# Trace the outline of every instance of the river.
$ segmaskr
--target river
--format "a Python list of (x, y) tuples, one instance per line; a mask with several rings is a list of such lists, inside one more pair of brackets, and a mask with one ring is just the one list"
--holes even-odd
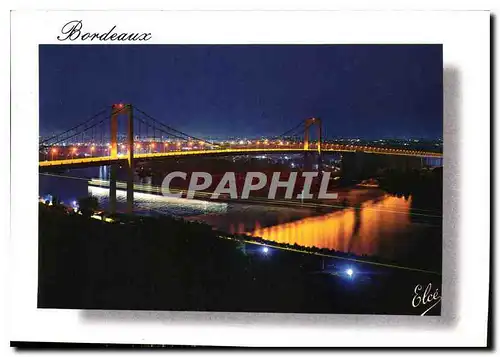
[[(326, 248), (358, 255), (374, 256), (399, 262), (404, 262), (423, 269), (440, 269), (441, 259), (441, 215), (433, 211), (413, 208), (411, 198), (391, 196), (376, 188), (356, 188), (347, 192), (346, 196), (350, 204), (344, 208), (339, 205), (326, 212), (298, 206), (291, 207), (254, 204), (213, 202), (166, 197), (154, 194), (135, 192), (134, 197), (134, 211), (139, 214), (152, 215), (168, 215), (206, 223), (217, 229), (230, 233), (243, 233), (281, 243), (295, 244), (306, 247)], [(105, 210), (108, 206), (109, 193), (107, 188), (88, 185), (88, 178), (108, 179), (109, 175), (107, 167), (71, 170), (61, 176), (41, 173), (39, 181), (39, 196), (50, 199), (49, 195), (55, 195), (66, 204), (90, 194), (98, 198), (100, 206)], [(117, 190), (117, 209), (125, 211), (126, 193), (122, 190)]]

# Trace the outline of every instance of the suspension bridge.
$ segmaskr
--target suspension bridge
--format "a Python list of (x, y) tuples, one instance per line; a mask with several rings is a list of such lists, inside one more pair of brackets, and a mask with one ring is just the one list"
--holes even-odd
[[(217, 142), (197, 137), (178, 130), (131, 104), (118, 103), (102, 109), (86, 120), (60, 133), (40, 140), (39, 147), (39, 172), (83, 167), (111, 165), (110, 186), (110, 200), (112, 212), (116, 201), (116, 179), (117, 165), (127, 165), (129, 173), (127, 183), (127, 199), (129, 210), (132, 211), (133, 197), (133, 177), (135, 160), (151, 160), (172, 157), (253, 154), (327, 152), (342, 152), (422, 158), (442, 158), (442, 153), (429, 151), (410, 150), (405, 148), (383, 147), (330, 143), (322, 143), (321, 118), (307, 118), (283, 133), (267, 139), (260, 139)], [(317, 139), (312, 142), (310, 132), (315, 128)]]

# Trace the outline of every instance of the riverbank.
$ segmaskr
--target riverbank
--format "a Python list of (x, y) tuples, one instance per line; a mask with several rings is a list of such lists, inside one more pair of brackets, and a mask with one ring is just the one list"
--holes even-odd
[[(440, 276), (427, 273), (332, 259), (322, 256), (272, 248), (264, 251), (263, 246), (245, 244), (238, 240), (220, 239), (217, 232), (207, 225), (179, 220), (168, 217), (136, 217), (136, 221), (108, 223), (55, 209), (41, 204), (39, 232), (40, 241), (39, 280), (39, 308), (62, 308), (229, 311), (375, 313), (416, 314), (407, 298), (417, 282), (424, 280), (440, 285)], [(354, 277), (345, 275), (347, 265), (356, 272)]]

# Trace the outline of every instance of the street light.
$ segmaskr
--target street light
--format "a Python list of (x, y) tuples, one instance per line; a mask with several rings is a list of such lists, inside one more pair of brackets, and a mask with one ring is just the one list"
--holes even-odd
[(73, 159), (77, 151), (77, 148), (73, 147), (75, 148), (72, 148), (72, 157)]
[(90, 150), (91, 154), (91, 158), (93, 155), (94, 150), (95, 152), (95, 146), (91, 146)]
[(54, 154), (57, 153), (57, 149), (56, 148), (52, 148), (51, 153), (52, 153), (52, 157), (51, 160), (54, 160)]

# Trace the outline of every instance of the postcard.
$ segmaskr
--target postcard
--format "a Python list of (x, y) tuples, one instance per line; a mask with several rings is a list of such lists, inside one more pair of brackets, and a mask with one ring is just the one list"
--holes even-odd
[[(445, 117), (446, 44), (438, 41), (381, 40), (327, 40), (320, 28), (305, 42), (287, 36), (296, 15), (283, 13), (285, 29), (271, 31), (270, 13), (262, 16), (264, 28), (269, 29), (269, 41), (258, 28), (248, 32), (250, 21), (241, 13), (205, 14), (212, 25), (205, 37), (192, 37), (192, 28), (170, 42), (171, 28), (186, 20), (197, 21), (200, 12), (145, 13), (141, 23), (131, 23), (132, 12), (105, 22), (106, 13), (21, 13), (15, 17), (44, 22), (54, 15), (46, 35), (31, 45), (30, 63), (36, 63), (36, 91), (31, 93), (30, 110), (37, 116), (37, 145), (29, 147), (32, 156), (37, 155), (37, 184), (29, 191), (37, 219), (36, 242), (36, 311), (65, 310), (299, 314), (412, 316), (416, 319), (441, 318), (445, 302), (444, 246), (446, 207), (446, 156), (447, 152)], [(233, 19), (240, 19), (241, 42), (225, 25), (234, 24)], [(14, 76), (14, 86), (22, 82)]]

